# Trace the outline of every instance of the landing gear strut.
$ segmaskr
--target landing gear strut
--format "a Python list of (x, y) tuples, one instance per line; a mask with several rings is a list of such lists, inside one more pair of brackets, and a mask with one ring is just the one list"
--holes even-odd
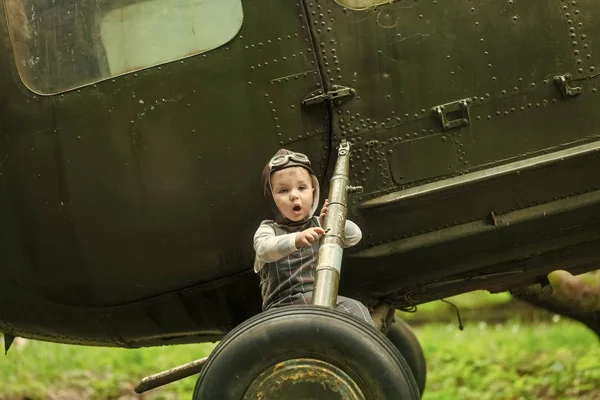
[(396, 399), (416, 400), (421, 397), (411, 370), (398, 350), (384, 335), (352, 316), (333, 310), (337, 299), (346, 216), (350, 149), (349, 142), (343, 141), (340, 145), (335, 170), (331, 181), (328, 211), (324, 226), (326, 233), (321, 244), (316, 270), (316, 280), (312, 306), (285, 307), (260, 314), (240, 325), (227, 335), (211, 354), (198, 379), (194, 394), (194, 400), (306, 399), (373, 400)]
[[(264, 312), (244, 322), (229, 333), (213, 351), (203, 365), (194, 391), (193, 400), (278, 400), (282, 399), (299, 400), (321, 399), (326, 400), (418, 400), (420, 395), (413, 373), (398, 349), (380, 331), (351, 315), (335, 311), (342, 258), (347, 201), (350, 151), (350, 144), (344, 140), (340, 146), (331, 185), (328, 211), (324, 226), (326, 233), (322, 240), (317, 263), (315, 289), (313, 293), (314, 304), (310, 306), (289, 306)], [(189, 367), (188, 372), (199, 366)]]

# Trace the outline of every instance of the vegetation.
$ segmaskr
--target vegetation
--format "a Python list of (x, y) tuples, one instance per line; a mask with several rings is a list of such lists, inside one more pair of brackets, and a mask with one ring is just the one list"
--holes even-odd
[[(429, 314), (435, 319), (440, 316), (450, 316), (445, 323), (421, 323), (414, 329), (421, 342), (428, 362), (428, 379), (424, 400), (453, 399), (568, 399), (588, 400), (600, 398), (600, 348), (596, 335), (582, 325), (556, 316), (542, 323), (523, 323), (514, 312), (511, 319), (500, 323), (489, 323), (464, 317), (465, 331), (458, 330), (454, 311), (446, 303), (435, 302), (419, 307), (418, 314)], [(129, 350), (75, 346), (30, 341), (20, 348), (15, 344), (7, 356), (0, 356), (0, 400), (49, 399), (71, 400), (102, 399), (136, 400), (133, 389), (142, 377), (202, 357), (210, 352), (214, 345), (204, 344)], [(451, 299), (463, 312), (483, 303), (492, 308), (508, 307), (509, 297), (505, 295), (491, 296), (484, 293), (476, 293)], [(150, 392), (143, 399), (191, 399), (195, 378), (189, 378)]]
[(562, 320), (557, 315), (552, 324), (542, 323), (534, 325), (523, 325), (518, 321), (489, 325), (484, 322), (471, 324), (467, 322), (463, 331), (459, 331), (455, 325), (428, 324), (415, 329), (423, 348), (428, 364), (428, 379), (424, 399), (428, 400), (447, 399), (477, 400), (496, 399), (600, 399), (600, 346), (594, 333), (580, 324)]
[[(0, 356), (0, 374), (2, 381), (0, 388), (0, 400), (69, 399), (115, 399), (125, 395), (131, 395), (125, 399), (135, 398), (133, 389), (142, 377), (203, 357), (211, 351), (214, 345), (206, 344), (156, 347), (140, 349), (120, 349), (66, 345), (34, 341), (30, 341), (20, 351), (14, 344), (7, 356)], [(168, 386), (164, 390), (144, 397), (150, 399), (190, 399), (194, 384), (194, 378), (189, 378)]]

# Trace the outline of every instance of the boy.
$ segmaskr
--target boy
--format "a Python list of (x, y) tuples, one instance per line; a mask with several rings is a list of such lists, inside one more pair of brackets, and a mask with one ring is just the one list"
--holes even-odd
[[(288, 305), (311, 304), (314, 284), (314, 269), (316, 265), (320, 237), (325, 233), (322, 227), (328, 204), (327, 199), (318, 218), (313, 216), (319, 202), (319, 183), (311, 168), (311, 164), (306, 155), (282, 149), (278, 151), (265, 167), (261, 179), (263, 193), (274, 215), (274, 220), (264, 220), (254, 235), (254, 248), (256, 253), (254, 269), (261, 279), (261, 292), (263, 300), (263, 310)], [(336, 310), (343, 311), (355, 316), (369, 324), (374, 325), (368, 310), (361, 302), (338, 295)], [(345, 229), (345, 248), (358, 244), (362, 236), (359, 227), (347, 219)]]

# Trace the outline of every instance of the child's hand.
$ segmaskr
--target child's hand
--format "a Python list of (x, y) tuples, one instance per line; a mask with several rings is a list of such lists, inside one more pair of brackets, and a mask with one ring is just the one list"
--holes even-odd
[(298, 249), (302, 247), (311, 247), (312, 243), (318, 240), (321, 235), (325, 234), (325, 232), (322, 228), (318, 227), (313, 227), (315, 228), (310, 228), (305, 230), (301, 232), (296, 235), (295, 244)]
[(321, 210), (319, 217), (320, 223), (322, 227), (324, 227), (324, 223), (325, 215), (327, 211), (327, 207), (329, 203), (327, 198)]

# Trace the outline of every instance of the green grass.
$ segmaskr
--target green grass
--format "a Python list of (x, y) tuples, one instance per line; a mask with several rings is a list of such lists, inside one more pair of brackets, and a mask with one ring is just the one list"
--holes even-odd
[[(505, 304), (511, 301), (513, 298), (508, 292), (504, 292), (496, 294), (491, 294), (487, 291), (480, 290), (456, 296), (450, 297), (445, 299), (458, 307), (461, 311), (477, 309), (483, 309), (487, 307)], [(399, 313), (400, 317), (408, 321), (415, 319), (419, 316), (426, 314), (432, 318), (438, 315), (447, 314), (455, 315), (454, 307), (442, 301), (433, 301), (427, 303), (421, 304), (417, 306), (416, 312), (403, 312)]]
[[(582, 325), (557, 318), (551, 323), (530, 325), (520, 323), (515, 315), (515, 321), (492, 325), (465, 319), (465, 331), (458, 331), (454, 311), (446, 303), (433, 302), (419, 306), (418, 312), (433, 320), (444, 314), (452, 315), (451, 323), (428, 323), (414, 329), (422, 344), (428, 362), (428, 378), (424, 400), (549, 399), (567, 399), (590, 400), (600, 398), (600, 344), (596, 336)], [(124, 395), (128, 400), (135, 399), (133, 389), (142, 377), (203, 357), (211, 351), (214, 345), (204, 344), (149, 348), (133, 350), (76, 346), (31, 341), (20, 351), (15, 344), (7, 356), (0, 355), (0, 400), (45, 399), (116, 399)], [(507, 293), (493, 295), (480, 291), (447, 299), (466, 311), (509, 303), (511, 298)], [(196, 378), (191, 377), (148, 393), (143, 399), (191, 399)], [(398, 313), (403, 318), (411, 319), (412, 313)]]
[[(464, 331), (459, 331), (454, 324), (428, 324), (414, 329), (424, 348), (428, 364), (428, 380), (424, 400), (453, 399), (597, 399), (600, 393), (591, 391), (600, 387), (600, 346), (594, 334), (578, 324), (562, 320), (552, 324), (524, 325), (515, 322), (493, 325), (482, 323), (467, 323)], [(132, 350), (73, 346), (30, 341), (23, 350), (12, 349), (8, 356), (0, 356), (0, 375), (2, 380), (0, 399), (45, 399), (50, 397), (76, 399), (115, 399), (122, 395), (131, 394), (140, 377), (202, 357), (214, 346), (203, 344)], [(151, 392), (147, 399), (191, 399), (195, 378), (189, 378)]]
[(585, 327), (573, 322), (559, 321), (552, 324), (522, 325), (517, 322), (489, 325), (483, 323), (467, 324), (464, 331), (459, 331), (454, 324), (428, 324), (415, 329), (424, 350), (428, 365), (428, 379), (424, 399), (429, 400), (447, 399), (476, 400), (498, 399), (600, 399), (600, 344), (597, 337)]
[[(203, 357), (211, 351), (214, 345), (210, 344), (203, 344), (137, 349), (122, 349), (76, 346), (33, 341), (29, 341), (26, 347), (20, 351), (14, 345), (7, 356), (0, 356), (0, 374), (1, 378), (0, 399), (47, 399), (49, 393), (59, 397), (103, 399), (117, 398), (120, 394), (133, 394), (133, 388), (144, 376)], [(190, 399), (195, 380), (191, 378), (167, 387), (167, 391), (159, 392), (151, 398), (178, 399)], [(79, 397), (74, 393), (81, 393)]]

